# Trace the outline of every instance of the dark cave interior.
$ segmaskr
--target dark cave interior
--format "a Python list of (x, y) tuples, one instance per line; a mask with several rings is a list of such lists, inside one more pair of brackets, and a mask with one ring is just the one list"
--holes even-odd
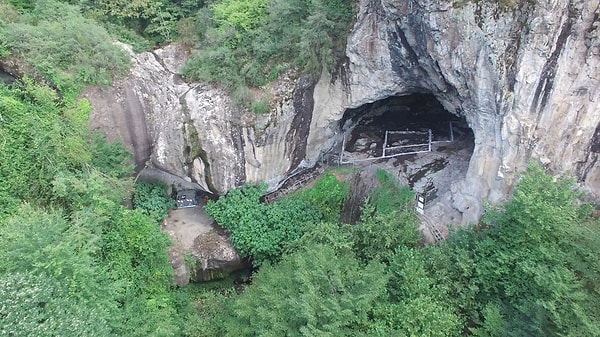
[(400, 132), (404, 133), (395, 135), (389, 134), (387, 146), (399, 145), (422, 144), (428, 141), (427, 132), (431, 129), (431, 141), (435, 143), (449, 143), (455, 137), (462, 137), (473, 142), (473, 134), (465, 119), (449, 113), (432, 94), (415, 93), (410, 95), (402, 96), (393, 96), (346, 111), (341, 122), (343, 131), (349, 131), (345, 143), (344, 150), (351, 153), (362, 152), (374, 157), (379, 157), (383, 155), (383, 147), (386, 136), (384, 131)]
[[(433, 94), (420, 93), (401, 96), (393, 96), (346, 111), (340, 125), (345, 135), (343, 144), (340, 144), (339, 165), (349, 165), (364, 171), (383, 169), (395, 176), (401, 185), (408, 185), (416, 194), (425, 197), (425, 212), (438, 219), (452, 223), (460, 217), (452, 208), (452, 196), (451, 187), (455, 182), (463, 180), (466, 176), (474, 146), (474, 135), (465, 118), (449, 113)], [(368, 189), (363, 185), (363, 192)], [(371, 183), (364, 181), (367, 186)]]

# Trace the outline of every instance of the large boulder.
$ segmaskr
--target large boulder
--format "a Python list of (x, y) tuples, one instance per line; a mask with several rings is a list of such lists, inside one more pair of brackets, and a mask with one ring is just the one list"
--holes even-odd
[(161, 230), (171, 237), (172, 244), (168, 251), (170, 259), (170, 263), (173, 268), (173, 284), (181, 286), (186, 285), (191, 281), (197, 282), (208, 281), (227, 277), (231, 273), (248, 267), (245, 260), (241, 259), (229, 240), (227, 233), (220, 229), (208, 215), (199, 207), (171, 210), (161, 226)]
[(228, 276), (235, 271), (248, 268), (247, 261), (243, 260), (231, 244), (228, 238), (213, 231), (199, 235), (194, 241), (194, 243), (189, 253), (192, 263), (190, 272), (192, 280), (196, 282), (209, 281), (224, 278)]

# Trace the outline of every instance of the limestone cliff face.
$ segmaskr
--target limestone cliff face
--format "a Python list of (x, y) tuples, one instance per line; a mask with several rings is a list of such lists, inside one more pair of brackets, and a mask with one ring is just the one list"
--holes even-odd
[[(576, 173), (582, 183), (596, 193), (600, 192), (596, 161), (599, 148), (597, 125), (600, 120), (599, 61), (598, 17), (600, 13), (598, 0), (558, 0), (502, 2), (509, 7), (499, 7), (496, 1), (380, 0), (361, 0), (357, 23), (348, 41), (345, 77), (332, 85), (316, 86), (316, 114), (328, 110), (327, 116), (339, 116), (343, 110), (394, 95), (403, 95), (418, 92), (432, 92), (448, 111), (465, 117), (475, 134), (475, 148), (465, 180), (457, 182), (452, 186), (455, 207), (465, 215), (465, 221), (475, 221), (482, 212), (481, 201), (485, 199), (495, 202), (502, 200), (511, 190), (517, 176), (531, 160), (539, 161), (556, 173)], [(323, 140), (317, 128), (310, 141), (318, 143)]]
[(92, 88), (83, 95), (90, 100), (93, 107), (90, 123), (91, 130), (99, 130), (112, 140), (121, 142), (133, 153), (138, 171), (149, 166), (197, 183), (206, 190), (221, 194), (246, 182), (268, 181), (273, 188), (287, 175), (299, 167), (308, 166), (304, 161), (307, 135), (312, 115), (312, 92), (315, 81), (305, 77), (294, 79), (287, 77), (274, 84), (271, 93), (271, 113), (263, 115), (255, 115), (238, 109), (223, 90), (202, 83), (185, 83), (177, 73), (187, 56), (174, 46), (150, 52), (134, 54), (129, 47), (123, 45), (131, 54), (133, 65), (127, 78), (118, 81), (108, 88)]
[[(465, 180), (454, 187), (456, 193), (455, 206), (472, 219), (481, 213), (479, 199), (498, 201), (510, 191), (517, 173), (523, 170), (531, 159), (540, 161), (556, 173), (568, 172), (577, 173), (581, 181), (595, 190), (594, 175), (588, 173), (595, 168), (596, 154), (590, 153), (594, 131), (600, 119), (599, 108), (599, 46), (598, 33), (596, 29), (599, 3), (593, 0), (549, 0), (512, 4), (510, 9), (503, 9), (483, 1), (459, 4), (449, 1), (422, 1), (416, 2), (382, 1), (376, 11), (383, 11), (388, 19), (394, 23), (383, 28), (387, 34), (391, 68), (396, 76), (397, 90), (410, 90), (410, 86), (426, 88), (435, 94), (449, 111), (454, 111), (465, 116), (475, 134), (475, 148)], [(361, 41), (354, 38), (350, 44), (360, 48)], [(369, 5), (362, 9), (368, 11)]]
[(482, 200), (498, 202), (509, 194), (516, 178), (531, 160), (539, 161), (556, 173), (575, 173), (583, 186), (600, 195), (600, 168), (596, 163), (600, 145), (600, 80), (599, 0), (512, 0), (502, 1), (480, 0), (360, 0), (356, 24), (348, 39), (345, 62), (335, 76), (325, 74), (317, 81), (289, 74), (271, 88), (271, 113), (257, 116), (237, 110), (223, 91), (200, 83), (183, 83), (176, 72), (185, 57), (172, 47), (150, 53), (132, 54), (134, 64), (129, 77), (106, 89), (95, 89), (87, 94), (93, 105), (92, 128), (100, 128), (112, 138), (122, 141), (133, 150), (138, 164), (152, 166), (197, 182), (207, 189), (220, 193), (249, 181), (268, 181), (273, 186), (300, 167), (312, 165), (341, 141), (340, 122), (345, 110), (391, 96), (430, 92), (452, 113), (465, 117), (475, 135), (475, 148), (463, 181), (457, 181), (452, 185), (454, 207), (463, 213), (465, 221), (474, 221), (482, 212)]

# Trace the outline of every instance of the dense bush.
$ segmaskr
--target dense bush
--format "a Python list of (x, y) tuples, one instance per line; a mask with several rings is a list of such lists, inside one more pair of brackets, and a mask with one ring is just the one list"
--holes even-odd
[(74, 336), (105, 337), (112, 336), (103, 313), (96, 308), (90, 308), (73, 299), (56, 280), (44, 274), (30, 273), (11, 273), (0, 276), (0, 331), (1, 335), (16, 337), (39, 336)]
[[(210, 7), (213, 26), (207, 29), (203, 39), (196, 47), (192, 58), (183, 69), (184, 76), (193, 79), (200, 79), (220, 84), (234, 91), (246, 86), (259, 87), (276, 78), (279, 74), (293, 66), (303, 72), (311, 73), (318, 76), (322, 69), (332, 70), (343, 54), (345, 39), (350, 29), (354, 14), (353, 2), (336, 0), (315, 0), (311, 1), (299, 0), (226, 0), (217, 2)], [(238, 103), (252, 102), (254, 97), (238, 99)]]
[(277, 336), (356, 336), (364, 331), (372, 308), (383, 296), (387, 279), (382, 264), (371, 263), (364, 267), (352, 254), (342, 254), (331, 247), (319, 244), (311, 244), (298, 251), (284, 257), (281, 262), (273, 266), (263, 266), (253, 280), (253, 284), (232, 303), (233, 316), (226, 321), (228, 336), (255, 336), (267, 334)]
[(414, 196), (408, 187), (399, 187), (394, 177), (386, 171), (380, 169), (376, 172), (377, 186), (373, 187), (363, 207), (361, 218), (357, 225), (350, 227), (357, 256), (366, 261), (376, 260), (386, 262), (397, 247), (413, 247), (420, 241), (420, 236), (417, 230), (418, 218), (413, 210)]
[(143, 213), (150, 216), (156, 220), (156, 222), (160, 222), (168, 216), (167, 212), (175, 206), (175, 201), (167, 195), (167, 185), (163, 183), (152, 183), (138, 182), (135, 186), (135, 190), (133, 198), (133, 206)]
[(337, 223), (344, 203), (347, 200), (349, 191), (349, 181), (338, 180), (334, 174), (329, 171), (317, 180), (315, 184), (310, 188), (303, 189), (295, 193), (291, 198), (297, 198), (305, 200), (309, 202), (313, 205), (320, 211), (325, 222)]
[(231, 234), (230, 240), (236, 249), (244, 256), (252, 256), (254, 265), (260, 265), (267, 261), (277, 261), (287, 246), (302, 236), (306, 229), (306, 224), (321, 221), (319, 212), (309, 203), (303, 200), (282, 200), (269, 205), (260, 203), (260, 197), (266, 190), (265, 186), (247, 186), (232, 190), (215, 202), (210, 201), (205, 207), (206, 211), (222, 226), (228, 229)]
[[(244, 294), (222, 303), (222, 315), (211, 316), (224, 336), (259, 335), (274, 331), (281, 335), (426, 336), (456, 336), (470, 334), (477, 336), (597, 336), (600, 319), (600, 261), (596, 253), (600, 246), (600, 232), (597, 221), (589, 217), (590, 206), (579, 202), (571, 181), (549, 177), (534, 165), (521, 180), (512, 199), (501, 208), (488, 211), (482, 224), (475, 229), (461, 230), (439, 245), (420, 248), (414, 245), (414, 236), (398, 234), (414, 232), (414, 219), (401, 215), (381, 220), (371, 228), (368, 220), (380, 210), (412, 213), (412, 208), (405, 205), (410, 198), (393, 186), (387, 175), (380, 173), (380, 186), (371, 193), (371, 200), (361, 221), (353, 227), (328, 224), (308, 225), (309, 230), (294, 245), (293, 249), (278, 263), (262, 267)], [(371, 297), (358, 295), (365, 303), (352, 296), (359, 294), (362, 288), (360, 284), (351, 285), (351, 291), (344, 288), (344, 275), (356, 275), (373, 285)], [(370, 268), (376, 265), (373, 260), (383, 260), (383, 273)], [(399, 225), (395, 218), (405, 219), (408, 225)], [(345, 309), (347, 301), (357, 305)], [(343, 318), (350, 313), (354, 319), (350, 321)]]
[(37, 73), (55, 85), (63, 95), (74, 97), (78, 94), (80, 89), (89, 84), (109, 84), (113, 77), (124, 74), (129, 66), (129, 58), (125, 51), (112, 44), (112, 38), (96, 22), (82, 17), (78, 7), (62, 3), (56, 0), (34, 1), (33, 7), (29, 13), (21, 15), (17, 21), (10, 20), (0, 21), (0, 57), (13, 56), (33, 67)]
[(572, 181), (568, 179), (553, 179), (536, 166), (532, 166), (520, 181), (512, 199), (500, 208), (487, 211), (481, 229), (460, 231), (438, 248), (427, 251), (426, 257), (430, 275), (435, 275), (439, 286), (447, 287), (452, 295), (453, 306), (460, 310), (463, 322), (470, 322), (473, 332), (481, 336), (599, 336), (600, 308), (600, 261), (596, 252), (600, 246), (600, 233), (597, 220), (589, 218), (591, 209), (588, 205), (580, 203)]
[(55, 92), (46, 86), (35, 84), (32, 80), (25, 78), (24, 82), (11, 89), (0, 85), (0, 115), (2, 119), (0, 127), (0, 172), (3, 182), (0, 186), (0, 200), (4, 206), (0, 211), (0, 218), (14, 209), (20, 200), (38, 200), (48, 203), (53, 199), (51, 194), (54, 175), (61, 170), (78, 168), (90, 161), (92, 157), (85, 138), (87, 134), (87, 117), (90, 107), (79, 103), (65, 103), (65, 107), (61, 109), (56, 103), (58, 98)]
[[(1, 211), (0, 222), (0, 279), (6, 287), (0, 290), (0, 330), (44, 336), (69, 336), (73, 335), (100, 336), (182, 336), (183, 319), (189, 316), (189, 311), (178, 305), (170, 288), (172, 269), (169, 264), (167, 251), (170, 241), (159, 229), (157, 221), (137, 210), (126, 210), (121, 201), (131, 196), (132, 186), (129, 158), (120, 146), (107, 144), (100, 138), (88, 135), (86, 121), (89, 105), (84, 101), (61, 100), (52, 89), (27, 80), (13, 88), (0, 87), (0, 147), (0, 174), (4, 180), (0, 190)], [(39, 311), (32, 310), (36, 305), (41, 306)], [(7, 316), (3, 310), (11, 310)]]

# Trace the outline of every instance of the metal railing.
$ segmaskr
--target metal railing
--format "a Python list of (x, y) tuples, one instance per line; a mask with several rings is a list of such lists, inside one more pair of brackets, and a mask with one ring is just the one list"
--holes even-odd
[[(449, 120), (449, 139), (445, 140), (434, 140), (432, 130), (422, 131), (411, 130), (401, 131), (392, 131), (386, 130), (382, 147), (381, 156), (377, 156), (368, 158), (356, 159), (349, 158), (348, 160), (345, 160), (344, 155), (346, 144), (346, 134), (344, 134), (339, 159), (339, 164), (350, 164), (359, 162), (363, 162), (375, 160), (392, 158), (400, 156), (431, 152), (432, 150), (432, 144), (445, 143), (450, 143), (454, 141), (453, 123)], [(411, 138), (419, 138), (423, 139), (423, 142), (414, 144), (402, 144), (403, 142), (410, 141)], [(390, 141), (391, 136), (397, 136), (395, 135), (405, 136), (396, 140)], [(399, 143), (403, 145), (390, 146), (390, 144), (394, 144)]]

